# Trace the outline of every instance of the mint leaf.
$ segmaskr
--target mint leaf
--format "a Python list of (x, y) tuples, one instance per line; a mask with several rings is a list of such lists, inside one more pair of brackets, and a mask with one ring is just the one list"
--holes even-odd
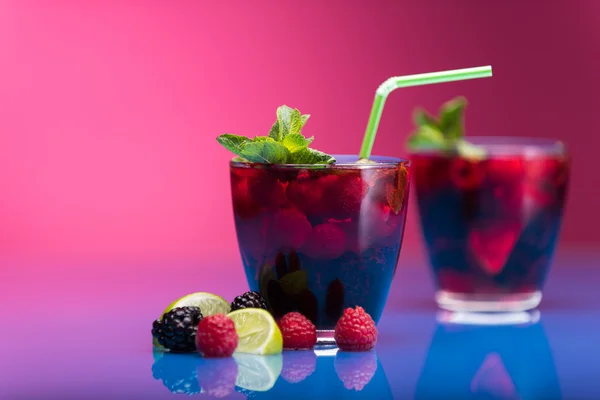
[(241, 156), (251, 162), (257, 163), (280, 164), (288, 163), (290, 157), (290, 153), (284, 145), (271, 138), (266, 138), (266, 140), (248, 142), (244, 147)]
[(453, 140), (461, 138), (464, 136), (464, 113), (467, 102), (464, 97), (458, 97), (443, 104), (440, 110), (440, 128), (447, 138)]
[(291, 161), (290, 163), (297, 164), (330, 164), (336, 162), (335, 158), (332, 156), (317, 150), (309, 148), (304, 149), (292, 154)]
[(289, 133), (290, 129), (291, 121), (293, 117), (294, 110), (289, 107), (284, 105), (277, 109), (277, 118), (279, 125), (281, 136), (281, 140)]
[(277, 121), (272, 126), (268, 136), (277, 141), (281, 141), (289, 134), (295, 134), (300, 133), (303, 127), (308, 119), (309, 115), (302, 115), (299, 110), (291, 108), (285, 105), (283, 105), (277, 109)]
[(237, 135), (231, 134), (223, 134), (217, 137), (217, 141), (226, 148), (235, 154), (241, 156), (244, 149), (245, 145), (251, 141), (249, 138)]
[(300, 133), (290, 133), (281, 142), (292, 154), (297, 152), (303, 149), (308, 147), (312, 141), (313, 141), (314, 137), (306, 138)]
[(429, 126), (433, 128), (439, 128), (438, 122), (435, 117), (429, 114), (426, 110), (419, 108), (414, 113), (414, 121), (417, 126)]
[(269, 132), (268, 137), (269, 137), (277, 141), (279, 141), (282, 139), (280, 131), (280, 128), (279, 121), (276, 121), (272, 126)]
[(291, 115), (290, 120), (289, 130), (287, 134), (287, 135), (294, 134), (300, 134), (301, 131), (304, 124), (302, 120), (302, 116), (298, 110), (294, 110)]
[(446, 139), (441, 131), (430, 126), (426, 125), (420, 127), (414, 134), (409, 137), (407, 142), (409, 150), (428, 149), (445, 149), (448, 145)]
[(463, 97), (457, 97), (445, 103), (440, 108), (439, 117), (432, 116), (422, 109), (417, 109), (414, 114), (414, 120), (417, 127), (417, 131), (407, 139), (407, 146), (410, 151), (423, 150), (439, 150), (454, 155), (458, 154), (462, 157), (474, 160), (480, 160), (487, 157), (487, 150), (483, 147), (475, 145), (464, 139), (464, 117), (467, 100)]
[(256, 136), (252, 139), (246, 137), (230, 134), (224, 134), (216, 138), (218, 142), (238, 156), (233, 159), (234, 162), (244, 162), (278, 164), (287, 164), (291, 163), (302, 164), (328, 164), (336, 162), (335, 158), (325, 153), (308, 148), (315, 137), (305, 138), (301, 132), (303, 127), (310, 117), (309, 113), (302, 115), (299, 110), (283, 105), (277, 109), (277, 120), (271, 127), (268, 136)]

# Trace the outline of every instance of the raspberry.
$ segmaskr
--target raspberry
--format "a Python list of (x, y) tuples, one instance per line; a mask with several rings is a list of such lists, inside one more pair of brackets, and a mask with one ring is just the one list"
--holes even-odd
[(346, 245), (345, 242), (345, 233), (341, 228), (331, 223), (326, 223), (315, 226), (313, 229), (305, 243), (304, 250), (309, 257), (317, 259), (331, 259), (339, 257), (344, 251)]
[(205, 357), (230, 357), (236, 349), (238, 342), (238, 338), (233, 321), (224, 314), (217, 314), (215, 315), (206, 317), (199, 323), (196, 339), (197, 341), (196, 346), (198, 351)]
[(246, 176), (241, 176), (237, 173), (232, 171), (231, 176), (231, 185), (233, 209), (236, 216), (243, 219), (252, 218), (258, 215), (261, 211), (261, 207), (250, 194), (249, 189), (249, 180)]
[(303, 212), (307, 214), (316, 214), (321, 212), (323, 208), (322, 198), (323, 192), (323, 185), (321, 185), (319, 180), (307, 178), (302, 178), (299, 174), (299, 178), (289, 183), (286, 190), (287, 197), (290, 202)]
[(501, 273), (515, 246), (522, 232), (522, 228), (519, 223), (497, 222), (481, 228), (473, 228), (469, 234), (468, 241), (471, 250), (479, 262), (482, 269), (490, 275), (494, 276)]
[(377, 330), (374, 322), (370, 315), (366, 313), (362, 307), (358, 306), (355, 309), (347, 308), (335, 327), (335, 332), (334, 337), (339, 349), (349, 351), (367, 351), (372, 349), (375, 345), (377, 341)]
[(522, 180), (525, 172), (525, 164), (523, 159), (521, 156), (515, 157), (506, 156), (501, 158), (490, 158), (487, 162), (487, 175), (495, 181), (499, 181), (514, 184)]
[(377, 367), (377, 358), (375, 352), (369, 352), (358, 355), (349, 355), (339, 351), (336, 355), (334, 363), (335, 370), (338, 377), (343, 383), (346, 389), (360, 391), (369, 383), (376, 373)]
[(248, 182), (248, 192), (251, 198), (262, 207), (272, 210), (283, 204), (287, 201), (285, 192), (285, 188), (275, 175), (264, 171), (258, 172), (258, 169), (255, 174)]
[(297, 312), (290, 312), (283, 316), (279, 321), (279, 325), (283, 338), (283, 347), (286, 349), (312, 349), (316, 343), (316, 327), (303, 315)]
[(238, 369), (236, 362), (233, 358), (227, 358), (215, 360), (201, 360), (197, 369), (197, 377), (203, 392), (207, 393), (210, 397), (223, 398), (234, 392)]
[(283, 365), (281, 375), (284, 380), (290, 383), (298, 383), (304, 380), (312, 374), (316, 369), (316, 364), (317, 358), (314, 352), (310, 351), (301, 351), (299, 352), (285, 352), (283, 359)]
[(277, 245), (287, 249), (299, 249), (304, 243), (307, 236), (312, 231), (312, 226), (304, 214), (293, 208), (286, 209), (276, 213), (273, 218), (271, 232), (273, 232), (276, 236), (272, 238)]
[(457, 158), (451, 163), (450, 177), (454, 184), (460, 189), (474, 189), (480, 186), (486, 175), (485, 167), (482, 163), (469, 161), (461, 158)]
[(327, 213), (334, 217), (342, 219), (354, 216), (360, 212), (361, 204), (369, 190), (369, 184), (363, 179), (361, 175), (351, 174), (341, 175), (335, 184), (329, 186), (323, 193), (323, 198), (329, 203)]
[(394, 213), (389, 205), (382, 203), (375, 203), (366, 208), (364, 214), (364, 226), (368, 227), (368, 229), (362, 228), (366, 231), (362, 233), (373, 237), (370, 239), (376, 239), (389, 237), (393, 233), (394, 233), (401, 223), (402, 222), (401, 217)]

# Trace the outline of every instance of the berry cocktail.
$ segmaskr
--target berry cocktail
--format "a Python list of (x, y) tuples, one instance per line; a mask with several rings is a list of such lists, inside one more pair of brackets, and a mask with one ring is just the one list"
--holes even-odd
[(233, 204), (238, 240), (250, 288), (259, 291), (266, 298), (275, 317), (280, 317), (291, 311), (301, 312), (322, 331), (332, 330), (346, 307), (362, 306), (377, 322), (383, 310), (398, 260), (407, 209), (409, 164), (401, 159), (371, 157), (370, 163), (356, 163), (358, 156), (336, 156), (337, 163), (329, 165), (267, 165), (232, 161), (230, 166)]
[(554, 251), (564, 210), (569, 170), (569, 159), (562, 143), (553, 140), (500, 137), (468, 137), (469, 145), (452, 149), (425, 147), (414, 149), (411, 158), (414, 168), (416, 191), (422, 228), (437, 287), (436, 299), (440, 307), (457, 311), (520, 311), (537, 307), (540, 301), (542, 289)]

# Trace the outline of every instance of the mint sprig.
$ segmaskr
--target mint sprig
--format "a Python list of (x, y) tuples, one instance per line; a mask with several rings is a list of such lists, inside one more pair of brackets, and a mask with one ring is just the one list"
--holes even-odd
[(330, 164), (336, 161), (334, 157), (309, 147), (315, 137), (306, 138), (301, 132), (310, 115), (302, 115), (299, 110), (283, 105), (277, 109), (277, 120), (272, 126), (267, 136), (257, 136), (252, 139), (247, 137), (233, 134), (223, 134), (216, 138), (218, 142), (237, 156), (233, 161), (240, 162), (265, 163), (272, 164)]
[(452, 154), (458, 154), (464, 157), (474, 159), (481, 159), (486, 157), (486, 152), (484, 148), (475, 145), (469, 142), (465, 139), (464, 116), (467, 103), (465, 97), (457, 97), (441, 105), (439, 116), (433, 116), (423, 109), (417, 109), (414, 114), (414, 121), (417, 128), (415, 132), (408, 138), (407, 145), (410, 151), (429, 150), (437, 150)]

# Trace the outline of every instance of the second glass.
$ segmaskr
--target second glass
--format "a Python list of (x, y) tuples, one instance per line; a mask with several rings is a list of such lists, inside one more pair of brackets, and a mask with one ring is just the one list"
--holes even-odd
[(230, 167), (234, 215), (238, 241), (250, 289), (259, 291), (267, 301), (276, 319), (291, 311), (301, 312), (316, 325), (320, 343), (329, 342), (337, 321), (346, 307), (362, 306), (377, 323), (382, 313), (396, 268), (404, 229), (408, 200), (409, 162), (394, 158), (372, 157), (370, 163), (357, 163), (357, 156), (336, 156), (337, 163), (332, 165), (269, 165), (231, 162)]
[(415, 183), (422, 229), (438, 289), (436, 299), (439, 307), (454, 311), (485, 312), (509, 312), (533, 309), (540, 303), (544, 281), (550, 266), (561, 224), (569, 175), (569, 158), (563, 145), (554, 140), (501, 137), (468, 137), (469, 141), (485, 149), (488, 157), (478, 161), (455, 155), (447, 155), (437, 151), (422, 151), (414, 153), (411, 158), (414, 165)]

